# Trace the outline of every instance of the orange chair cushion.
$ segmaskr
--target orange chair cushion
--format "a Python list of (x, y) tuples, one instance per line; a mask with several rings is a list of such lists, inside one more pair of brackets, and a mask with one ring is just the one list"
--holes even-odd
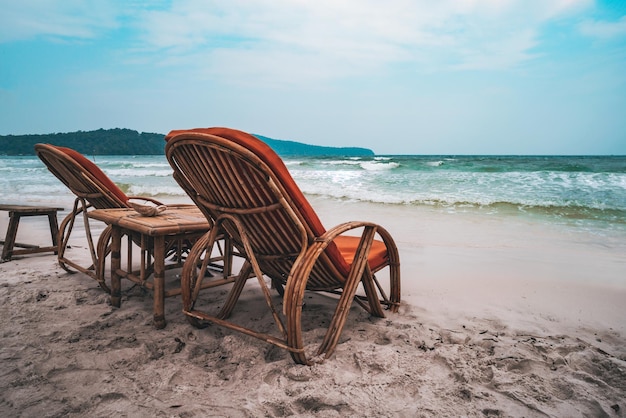
[(78, 152), (70, 148), (60, 147), (54, 147), (63, 152), (73, 159), (100, 182), (104, 188), (112, 193), (120, 200), (125, 203), (130, 199), (127, 196), (102, 170), (90, 160)]
[[(351, 265), (360, 241), (360, 237), (350, 236), (338, 236), (334, 241), (343, 257), (348, 264)], [(385, 243), (379, 240), (374, 240), (368, 257), (368, 261), (371, 269), (376, 270), (383, 266), (387, 263), (387, 249)]]
[[(248, 149), (258, 156), (264, 163), (268, 165), (288, 193), (315, 236), (322, 236), (326, 231), (319, 218), (293, 179), (283, 161), (269, 145), (250, 134), (234, 129), (219, 127), (212, 128), (199, 128), (184, 130), (172, 130), (165, 138), (166, 142), (180, 134), (191, 132), (210, 134), (229, 140)], [(326, 253), (338, 270), (346, 277), (349, 271), (360, 237), (345, 237), (339, 237), (327, 247)], [(368, 258), (370, 268), (374, 269), (383, 265), (386, 261), (387, 252), (384, 243), (376, 241)]]

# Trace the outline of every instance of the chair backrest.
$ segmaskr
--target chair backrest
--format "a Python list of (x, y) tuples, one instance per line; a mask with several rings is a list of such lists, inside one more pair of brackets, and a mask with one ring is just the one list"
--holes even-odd
[(78, 197), (83, 198), (96, 209), (117, 208), (128, 207), (128, 196), (114, 184), (111, 180), (98, 166), (78, 152), (72, 149), (48, 144), (35, 144), (35, 150), (37, 155), (53, 174), (62, 182)]
[[(172, 131), (166, 137), (166, 156), (174, 171), (174, 177), (181, 186), (212, 221), (224, 216), (240, 223), (265, 274), (276, 280), (286, 281), (294, 260), (317, 238), (326, 232), (320, 220), (296, 184), (279, 156), (266, 144), (250, 134), (227, 128), (197, 129)], [(331, 243), (320, 258), (307, 283), (308, 289), (325, 290), (339, 288), (351, 268), (335, 244)], [(233, 221), (226, 220), (222, 226), (233, 237), (236, 246), (242, 249), (241, 233)]]

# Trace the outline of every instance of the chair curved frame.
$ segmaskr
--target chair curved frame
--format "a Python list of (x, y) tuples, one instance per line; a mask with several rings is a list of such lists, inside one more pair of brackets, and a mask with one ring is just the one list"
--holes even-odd
[[(63, 269), (69, 272), (80, 271), (98, 282), (99, 286), (108, 293), (112, 292), (104, 277), (106, 257), (110, 251), (111, 227), (107, 226), (100, 234), (97, 244), (94, 244), (90, 219), (87, 212), (91, 209), (130, 208), (129, 201), (134, 200), (153, 203), (158, 205), (162, 203), (150, 197), (128, 196), (120, 189), (91, 161), (73, 149), (47, 144), (39, 143), (34, 146), (36, 154), (52, 173), (76, 196), (72, 210), (63, 220), (60, 225), (57, 238), (58, 251), (57, 258), (60, 265)], [(84, 227), (92, 264), (88, 266), (82, 265), (68, 257), (66, 250), (69, 246), (69, 242), (76, 220), (82, 216)], [(172, 251), (176, 243), (169, 243)], [(130, 246), (133, 237), (128, 237)], [(144, 256), (149, 259), (150, 254)]]
[[(289, 351), (294, 361), (301, 364), (308, 364), (330, 357), (336, 347), (353, 299), (373, 316), (384, 317), (384, 307), (396, 313), (400, 303), (400, 267), (398, 250), (389, 232), (372, 222), (347, 222), (326, 231), (278, 156), (266, 144), (246, 133), (226, 128), (208, 128), (183, 131), (173, 131), (167, 136), (166, 155), (174, 171), (174, 178), (196, 203), (211, 222), (227, 233), (236, 247), (246, 260), (219, 313), (212, 315), (196, 306), (204, 275), (203, 252), (212, 245), (218, 234), (213, 230), (197, 241), (190, 252), (181, 274), (183, 310), (192, 324), (199, 326), (208, 321), (251, 335)], [(228, 320), (251, 273), (256, 277), (281, 336), (256, 331)], [(306, 290), (337, 293), (339, 297), (333, 317), (322, 342), (312, 354), (303, 337), (302, 314)], [(264, 277), (268, 277), (283, 297), (282, 317), (273, 300)], [(388, 268), (389, 296), (376, 278), (376, 273)], [(363, 287), (365, 296), (355, 296), (360, 283)], [(360, 236), (346, 235), (357, 230), (362, 231)]]

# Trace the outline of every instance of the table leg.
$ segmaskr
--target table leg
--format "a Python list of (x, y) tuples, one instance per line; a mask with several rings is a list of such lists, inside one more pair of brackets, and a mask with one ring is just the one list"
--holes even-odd
[(11, 259), (15, 242), (18, 227), (20, 219), (20, 214), (12, 212), (9, 212), (10, 218), (2, 253), (2, 260), (7, 261)]
[[(52, 243), (54, 247), (58, 247), (58, 239), (57, 241), (58, 233), (58, 224), (57, 215), (56, 211), (48, 213), (48, 217), (51, 235), (52, 239)], [(58, 248), (54, 251), (54, 255), (58, 253)]]
[(166, 324), (164, 313), (164, 304), (165, 294), (164, 290), (165, 272), (165, 240), (164, 236), (155, 236), (154, 239), (154, 293), (153, 297), (154, 303), (154, 324), (157, 329), (165, 328)]
[(121, 303), (121, 278), (117, 271), (121, 268), (121, 228), (113, 224), (111, 232), (111, 302), (111, 306), (120, 307)]

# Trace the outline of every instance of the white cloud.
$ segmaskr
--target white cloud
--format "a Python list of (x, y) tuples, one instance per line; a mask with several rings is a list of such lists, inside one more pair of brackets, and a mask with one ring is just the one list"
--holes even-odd
[[(531, 49), (536, 46), (542, 26), (551, 19), (587, 7), (591, 0), (445, 0), (434, 2), (427, 0), (390, 0), (383, 2), (372, 0), (285, 0), (229, 1), (177, 0), (166, 10), (150, 11), (141, 16), (139, 24), (145, 48), (160, 50), (180, 59), (187, 56), (190, 62), (201, 62), (219, 73), (233, 77), (253, 76), (297, 81), (307, 77), (329, 78), (363, 74), (395, 64), (408, 64), (425, 70), (486, 69), (500, 69), (514, 67), (533, 57)], [(229, 70), (226, 59), (232, 63)]]
[(534, 57), (532, 50), (537, 45), (542, 26), (550, 19), (587, 7), (591, 0), (388, 0), (384, 2), (377, 0), (178, 0), (154, 2), (131, 0), (123, 3), (110, 0), (21, 0), (7, 2), (0, 17), (0, 42), (38, 37), (91, 39), (108, 30), (128, 25), (135, 37), (128, 40), (128, 60), (149, 60), (154, 65), (173, 65), (236, 82), (253, 79), (292, 84), (312, 80), (327, 80), (380, 73), (397, 64), (416, 71), (446, 71), (466, 69), (511, 69)]
[(99, 0), (24, 0), (15, 1), (7, 0), (1, 5), (0, 22), (0, 43), (30, 39), (43, 36), (55, 39), (85, 39), (94, 38), (104, 30), (117, 26), (116, 17), (116, 8), (114, 2)]
[(626, 36), (626, 16), (624, 16), (616, 22), (598, 21), (594, 21), (588, 20), (580, 24), (579, 29), (584, 35), (604, 39), (622, 37)]

